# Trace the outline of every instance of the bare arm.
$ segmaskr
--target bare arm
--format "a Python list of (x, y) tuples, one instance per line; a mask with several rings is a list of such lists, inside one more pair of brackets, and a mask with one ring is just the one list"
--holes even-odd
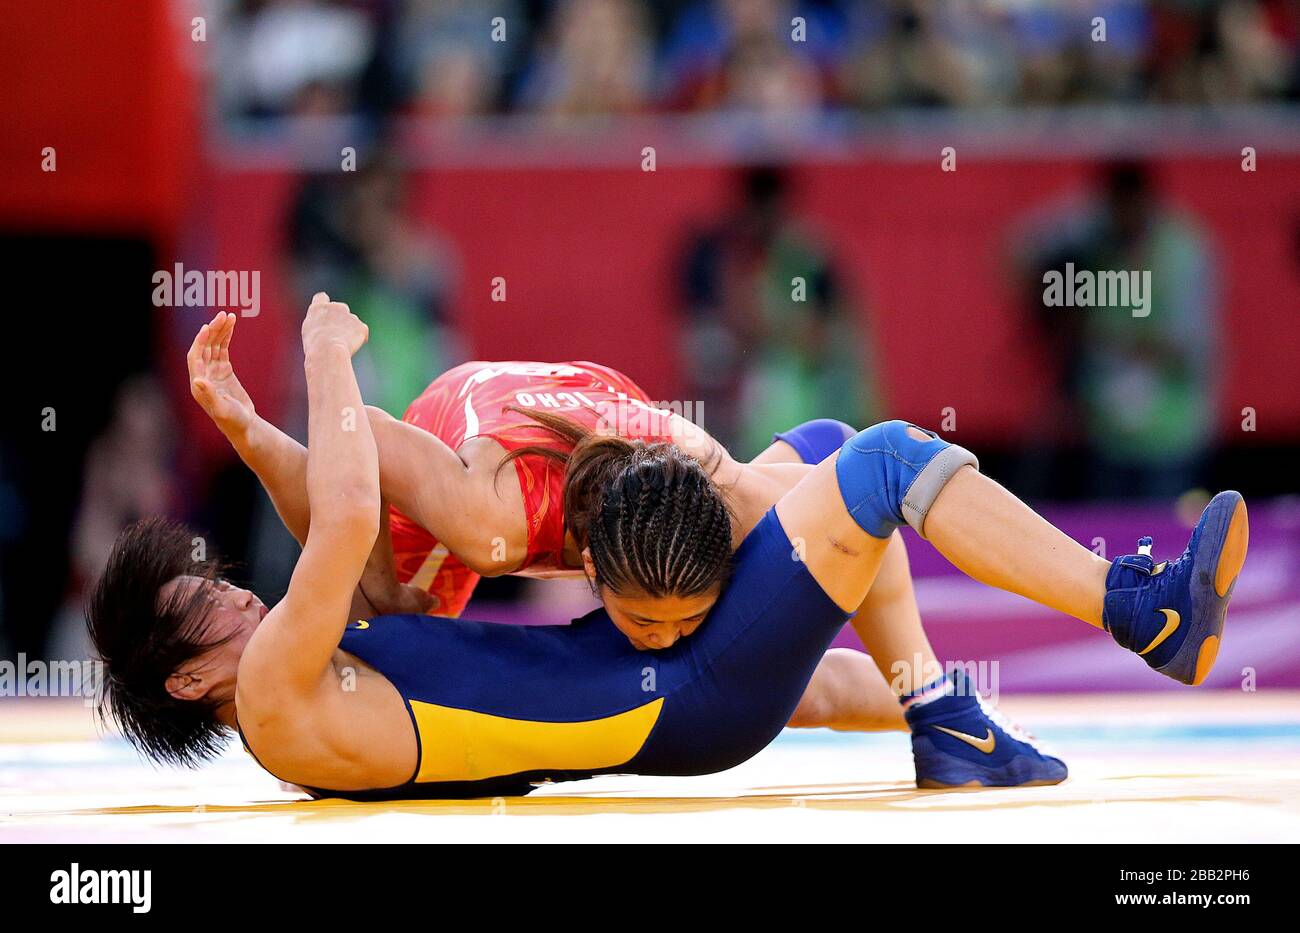
[(315, 690), (327, 670), (349, 617), (350, 603), (378, 531), (380, 502), (378, 456), (351, 364), (351, 355), (366, 341), (367, 329), (344, 305), (317, 294), (302, 327), (309, 407), (309, 443), (306, 474), (307, 501), (313, 518), (286, 596), (262, 623), (249, 646), (245, 660), (270, 666), (276, 676), (253, 678), (265, 690), (280, 692), (268, 680), (299, 697)]
[(715, 484), (722, 490), (733, 513), (733, 537), (736, 547), (768, 510), (812, 469), (808, 464), (783, 462), (743, 463), (736, 461), (723, 446), (700, 427), (674, 413), (670, 417), (670, 429), (673, 442), (698, 460), (708, 469)]
[[(237, 317), (221, 311), (197, 335), (187, 357), (192, 395), (222, 432), (241, 459), (258, 478), (284, 524), (301, 547), (306, 541), (310, 527), (311, 513), (307, 490), (308, 449), (256, 413), (252, 401), (236, 376), (229, 356)], [(421, 591), (397, 585), (386, 514), (354, 602), (354, 614), (370, 616), (379, 612), (426, 611), (433, 600)]]
[(230, 357), (230, 349), (237, 320), (235, 315), (220, 311), (197, 334), (187, 355), (191, 394), (227, 439), (241, 459), (258, 477), (286, 527), (301, 546), (306, 539), (310, 518), (305, 486), (307, 454), (304, 447), (257, 414), (252, 400), (234, 372)]
[(668, 418), (670, 438), (674, 444), (704, 465), (715, 482), (724, 488), (736, 482), (741, 473), (741, 464), (734, 460), (725, 447), (699, 426), (673, 412)]
[(526, 513), (512, 469), (497, 473), (502, 455), (500, 447), (485, 439), (478, 449), (471, 440), (464, 449), (475, 450), (467, 460), (430, 432), (396, 419), (380, 409), (369, 406), (367, 411), (379, 451), (381, 485), (385, 494), (399, 510), (418, 522), (472, 570), (488, 577), (512, 571), (523, 559), (527, 540)]
[(310, 527), (311, 517), (306, 485), (308, 454), (307, 449), (273, 425), (259, 417), (242, 436), (230, 438), (232, 446), (245, 464), (258, 478), (286, 528), (300, 545), (305, 544)]

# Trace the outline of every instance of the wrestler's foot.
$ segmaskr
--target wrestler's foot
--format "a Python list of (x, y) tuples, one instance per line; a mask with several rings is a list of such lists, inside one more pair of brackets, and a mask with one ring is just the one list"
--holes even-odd
[(1139, 553), (1115, 559), (1107, 576), (1103, 615), (1104, 627), (1120, 645), (1138, 653), (1152, 668), (1184, 684), (1198, 685), (1208, 676), (1217, 656), (1227, 607), (1247, 552), (1248, 524), (1246, 507), (1242, 496), (1233, 490), (1217, 494), (1205, 509), (1181, 558), (1157, 564), (1151, 556), (1152, 539), (1146, 536), (1139, 541)]
[(911, 732), (917, 787), (924, 788), (1037, 786), (1061, 783), (1069, 774), (1064, 762), (1043, 753), (1035, 744), (1034, 740), (985, 703), (963, 672), (953, 671), (946, 694), (922, 704), (909, 707), (904, 713)]

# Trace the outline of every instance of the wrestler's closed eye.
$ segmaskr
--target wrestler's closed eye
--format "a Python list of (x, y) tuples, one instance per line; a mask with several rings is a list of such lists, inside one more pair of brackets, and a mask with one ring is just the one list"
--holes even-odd
[[(661, 624), (669, 620), (658, 620), (633, 616), (633, 621), (642, 626), (649, 626)], [(678, 620), (676, 624), (683, 625), (697, 624), (703, 620), (705, 614), (698, 615)]]

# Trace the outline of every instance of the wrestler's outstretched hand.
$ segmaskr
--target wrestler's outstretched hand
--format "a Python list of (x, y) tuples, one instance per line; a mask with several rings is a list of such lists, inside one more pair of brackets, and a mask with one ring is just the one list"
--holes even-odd
[(387, 585), (374, 583), (363, 576), (361, 583), (361, 591), (377, 615), (410, 614), (425, 614), (435, 611), (439, 606), (439, 600), (421, 588), (393, 581)]
[(236, 315), (224, 311), (218, 313), (209, 324), (203, 326), (196, 337), (187, 356), (191, 395), (226, 435), (247, 430), (255, 416), (254, 404), (236, 376), (230, 361), (229, 349), (237, 319)]

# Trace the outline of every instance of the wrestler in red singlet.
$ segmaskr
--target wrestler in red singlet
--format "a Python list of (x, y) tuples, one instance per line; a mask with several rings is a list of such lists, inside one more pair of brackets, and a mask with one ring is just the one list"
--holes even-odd
[[(402, 420), (430, 432), (455, 451), (467, 438), (489, 436), (509, 451), (532, 445), (568, 452), (572, 446), (522, 414), (506, 409), (510, 405), (559, 413), (593, 430), (610, 430), (627, 437), (651, 441), (669, 439), (668, 411), (653, 408), (644, 391), (630, 378), (610, 368), (587, 362), (548, 363), (473, 361), (440, 375), (408, 408)], [(398, 580), (426, 589), (439, 600), (434, 615), (459, 616), (480, 579), (423, 528), (393, 508), (391, 512), (391, 530)], [(528, 518), (526, 558), (519, 571), (577, 569), (564, 566), (563, 466), (534, 454), (514, 460)]]

